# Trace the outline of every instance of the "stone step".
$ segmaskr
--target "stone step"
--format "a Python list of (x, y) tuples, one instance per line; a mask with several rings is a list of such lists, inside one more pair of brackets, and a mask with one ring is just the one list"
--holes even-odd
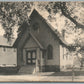
[(35, 65), (29, 65), (27, 66), (22, 66), (19, 71), (18, 74), (33, 74), (35, 71)]

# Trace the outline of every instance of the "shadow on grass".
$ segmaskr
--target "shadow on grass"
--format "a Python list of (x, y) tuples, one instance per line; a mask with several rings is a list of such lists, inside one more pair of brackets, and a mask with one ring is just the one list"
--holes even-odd
[(44, 76), (72, 76), (74, 73), (74, 76), (84, 76), (84, 71), (79, 71), (71, 72), (73, 71), (70, 71), (66, 72), (55, 72), (51, 74), (47, 75)]
[[(46, 72), (41, 72), (44, 74), (42, 75), (41, 76), (72, 76), (74, 74), (74, 76), (84, 76), (84, 71), (76, 71), (73, 73), (72, 71), (67, 71), (69, 72), (54, 72), (50, 74), (46, 74)], [(0, 75), (34, 75), (30, 73), (24, 73), (12, 72), (0, 72)], [(40, 73), (38, 74), (40, 75)]]

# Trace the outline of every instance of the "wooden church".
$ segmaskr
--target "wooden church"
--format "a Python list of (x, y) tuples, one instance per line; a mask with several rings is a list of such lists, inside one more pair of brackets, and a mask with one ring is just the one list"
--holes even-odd
[(63, 56), (64, 50), (63, 52), (64, 48), (69, 48), (69, 45), (65, 42), (64, 38), (60, 35), (60, 33), (53, 28), (37, 11), (37, 10), (34, 9), (30, 16), (30, 23), (29, 27), (25, 21), (19, 29), (21, 31), (18, 35), (18, 37), (15, 42), (13, 46), (13, 47), (17, 48), (17, 65), (21, 67), (25, 68), (25, 70), (29, 68), (31, 68), (28, 70), (34, 70), (35, 72), (44, 71), (60, 71), (61, 67), (60, 65), (62, 64), (61, 61)]
[[(29, 25), (25, 22), (23, 23), (19, 29), (20, 31), (17, 38), (12, 47), (12, 48), (16, 49), (16, 52), (14, 52), (16, 56), (16, 67), (19, 67), (18, 72), (22, 73), (29, 72), (27, 73), (43, 72), (51, 72), (60, 71), (65, 70), (63, 69), (67, 66), (65, 65), (72, 63), (72, 57), (71, 59), (67, 59), (65, 60), (64, 54), (66, 54), (66, 51), (70, 48), (69, 44), (65, 41), (63, 36), (47, 22), (47, 20), (42, 17), (36, 9), (34, 9), (31, 14), (30, 17), (30, 25)], [(13, 51), (12, 53), (8, 53), (11, 55), (12, 55)], [(12, 58), (13, 60), (13, 57)], [(6, 59), (7, 61), (7, 58)]]

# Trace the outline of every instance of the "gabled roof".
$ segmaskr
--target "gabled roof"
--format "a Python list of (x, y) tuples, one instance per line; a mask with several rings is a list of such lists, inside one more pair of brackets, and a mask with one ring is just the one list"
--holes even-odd
[(12, 47), (12, 46), (15, 41), (15, 37), (14, 39), (10, 39), (12, 40), (10, 44), (7, 39), (8, 38), (3, 37), (5, 36), (0, 36), (0, 47)]
[[(37, 14), (39, 15), (44, 22), (48, 25), (51, 30), (58, 38), (60, 42), (60, 44), (64, 45), (66, 47), (70, 47), (70, 45), (65, 41), (63, 36), (54, 28), (50, 25), (48, 21), (41, 16), (43, 15), (40, 15), (38, 11), (35, 9), (34, 9), (30, 15), (31, 16), (29, 17), (30, 19), (32, 15), (36, 13)], [(17, 46), (19, 41), (21, 38), (21, 36), (19, 35), (15, 42), (13, 46), (16, 47)], [(23, 31), (20, 32), (23, 33), (26, 29)], [(22, 28), (22, 27), (23, 26), (19, 27)], [(26, 21), (25, 23), (27, 24)], [(21, 30), (20, 28), (19, 30)], [(26, 24), (26, 26), (27, 26), (27, 25)]]
[(29, 33), (38, 45), (41, 49), (45, 49), (44, 48), (41, 44), (34, 36), (32, 33)]

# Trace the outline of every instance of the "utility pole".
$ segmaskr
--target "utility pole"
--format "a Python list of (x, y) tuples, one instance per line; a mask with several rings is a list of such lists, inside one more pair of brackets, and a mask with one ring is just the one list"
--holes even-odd
[[(74, 61), (76, 60), (77, 61), (76, 59), (77, 57), (78, 60), (81, 64), (81, 62), (80, 58), (82, 58), (78, 56), (78, 52), (80, 49), (80, 47), (76, 48), (76, 51), (73, 57), (73, 61), (72, 70), (72, 83), (74, 81), (75, 73), (75, 65)], [(76, 58), (75, 58), (75, 56), (76, 54)], [(79, 66), (79, 68), (80, 68), (80, 67)]]
[(74, 68), (74, 64), (72, 67), (72, 83), (74, 80), (74, 75), (75, 77)]

